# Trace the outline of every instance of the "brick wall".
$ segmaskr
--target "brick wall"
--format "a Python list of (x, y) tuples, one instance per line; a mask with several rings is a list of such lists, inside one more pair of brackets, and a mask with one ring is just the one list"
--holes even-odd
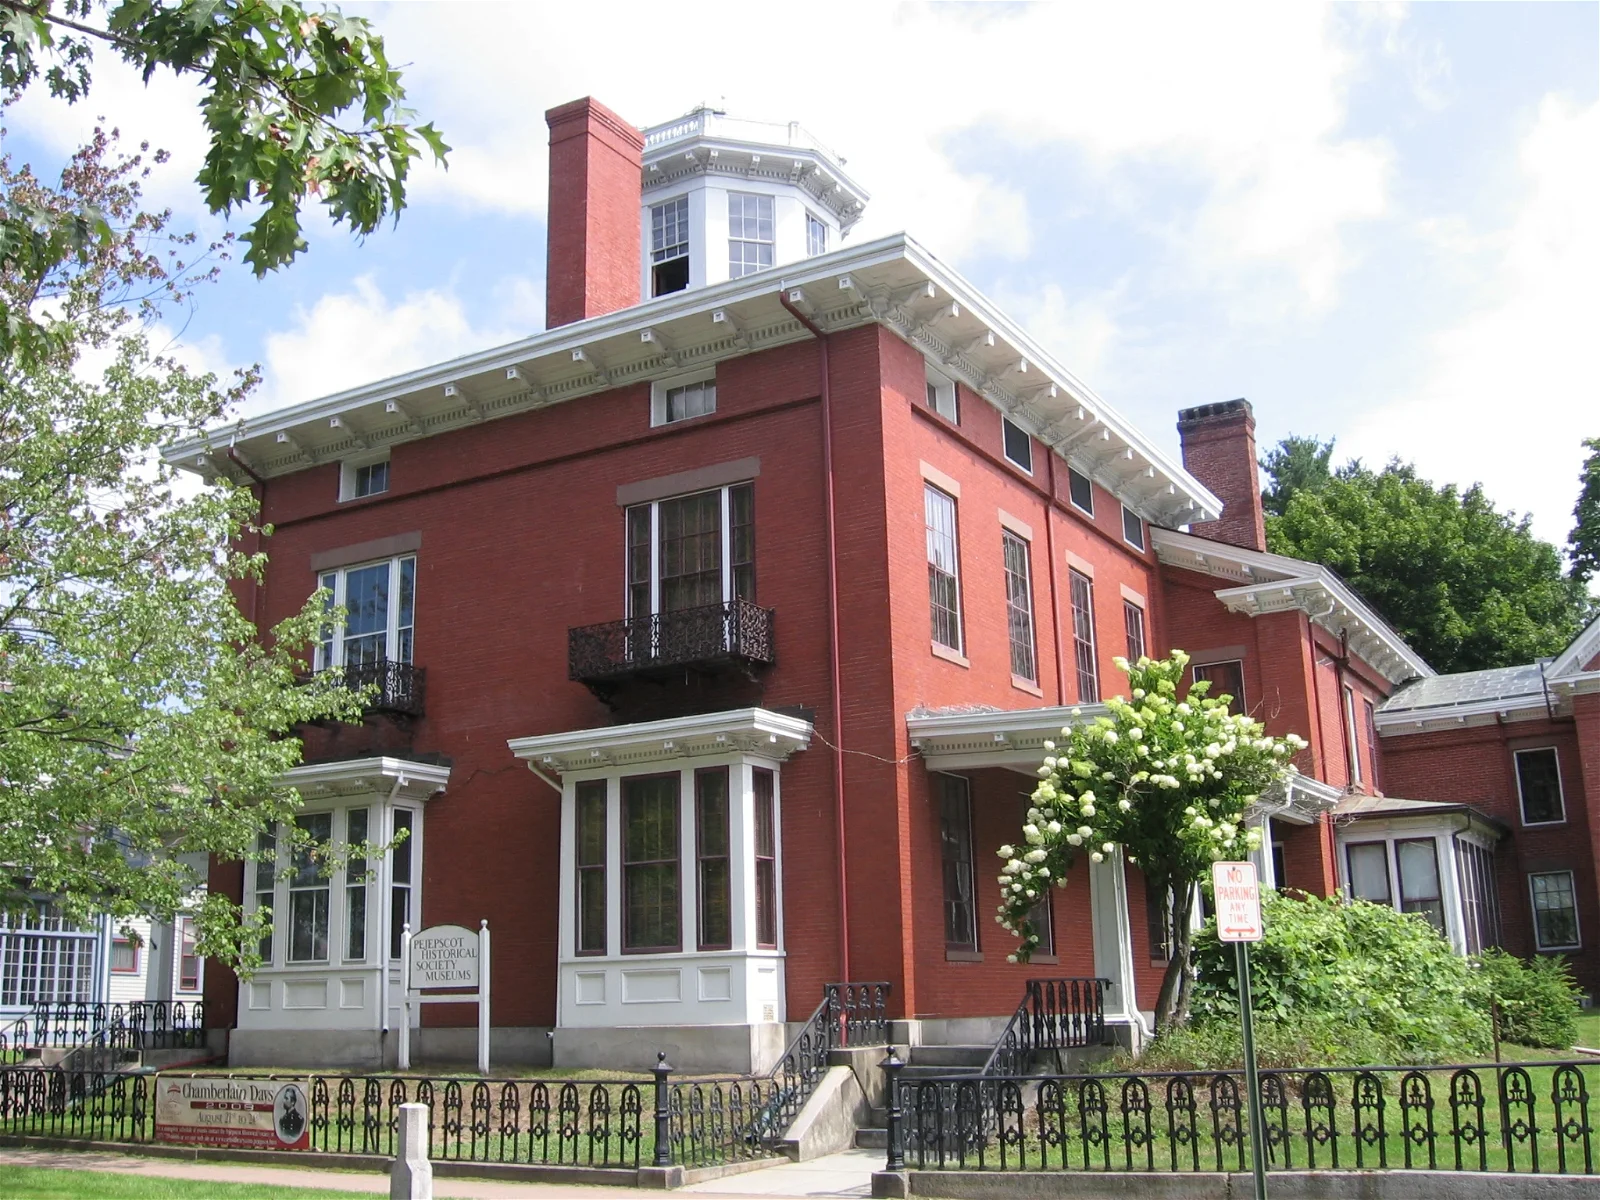
[(1259, 551), (1266, 548), (1254, 434), (1255, 424), (1250, 403), (1239, 399), (1182, 410), (1178, 424), (1185, 468), (1224, 503), (1220, 520), (1195, 524), (1190, 529), (1197, 535)]

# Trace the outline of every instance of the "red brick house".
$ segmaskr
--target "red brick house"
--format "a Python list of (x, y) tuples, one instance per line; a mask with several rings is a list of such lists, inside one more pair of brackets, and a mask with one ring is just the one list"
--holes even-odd
[[(1393, 696), (1377, 712), (1385, 787), (1431, 804), (1389, 814), (1390, 835), (1413, 836), (1418, 826), (1452, 824), (1470, 838), (1469, 822), (1497, 834), (1492, 857), (1467, 867), (1481, 871), (1489, 882), (1464, 928), (1467, 951), (1491, 942), (1521, 956), (1556, 952), (1569, 958), (1579, 983), (1592, 994), (1600, 991), (1600, 958), (1594, 946), (1600, 927), (1595, 864), (1600, 858), (1600, 829), (1592, 808), (1600, 797), (1600, 623), (1597, 619), (1557, 657), (1528, 665), (1419, 679)], [(1346, 870), (1363, 875), (1357, 891), (1383, 891), (1391, 880), (1381, 869), (1383, 854), (1364, 839), (1346, 850), (1366, 858)], [(1474, 875), (1461, 873), (1457, 883), (1465, 895), (1473, 891)]]
[[(402, 927), (488, 920), (494, 933), (494, 1058), (641, 1066), (662, 1048), (680, 1068), (767, 1066), (830, 980), (889, 980), (892, 1013), (925, 1042), (991, 1042), (1034, 975), (1103, 978), (1107, 1019), (1126, 1040), (1143, 1037), (1159, 979), (1164, 907), (1120, 861), (1081, 867), (1051, 899), (1052, 942), (1031, 967), (1006, 963), (1010, 939), (992, 922), (994, 851), (1017, 833), (1042, 743), (1117, 687), (1112, 658), (1184, 646), (1207, 677), (1281, 732), (1306, 736), (1300, 777), (1262, 813), (1272, 830), (1263, 870), (1318, 893), (1338, 886), (1332, 806), (1379, 775), (1372, 712), (1402, 681), (1432, 673), (1341, 581), (1320, 567), (1264, 553), (1250, 407), (1241, 400), (1184, 412), (1184, 466), (1174, 462), (957, 274), (906, 234), (841, 247), (868, 197), (831, 152), (796, 127), (737, 122), (704, 110), (642, 133), (587, 99), (550, 111), (549, 329), (514, 343), (258, 417), (168, 452), (172, 462), (253, 485), (273, 530), (266, 580), (242, 599), (263, 628), (298, 610), (320, 583), (349, 614), (317, 650), (317, 665), (378, 686), (365, 723), (306, 731), (302, 824), (333, 843), (410, 834), (366, 879), (275, 865), (213, 864), (211, 886), (276, 913), (266, 967), (247, 982), (210, 970), (206, 990), (237, 1063), (392, 1062), (400, 1013), (398, 950)], [(436, 1005), (419, 1034), (421, 1054), (467, 1057), (472, 1011)]]

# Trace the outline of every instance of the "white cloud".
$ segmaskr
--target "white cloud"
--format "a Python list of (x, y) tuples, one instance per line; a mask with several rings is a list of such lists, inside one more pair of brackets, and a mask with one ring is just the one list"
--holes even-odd
[(1395, 453), (1414, 459), (1425, 476), (1467, 484), (1479, 480), (1498, 504), (1533, 513), (1535, 533), (1558, 544), (1566, 542), (1582, 456), (1580, 438), (1600, 434), (1600, 396), (1597, 392), (1594, 347), (1600, 320), (1600, 204), (1600, 103), (1581, 107), (1553, 95), (1545, 99), (1519, 150), (1526, 195), (1513, 223), (1496, 239), (1500, 257), (1478, 308), (1458, 324), (1433, 336), (1421, 382), (1363, 415), (1341, 440), (1341, 449), (1379, 463)]
[(246, 405), (243, 416), (309, 400), (508, 341), (526, 333), (516, 305), (529, 302), (530, 288), (506, 284), (506, 295), (511, 302), (499, 315), (510, 323), (496, 328), (474, 327), (455, 292), (433, 289), (411, 291), (392, 301), (368, 275), (354, 278), (348, 290), (323, 295), (309, 308), (296, 309), (290, 326), (265, 337), (264, 385)]
[[(1120, 187), (1133, 204), (1152, 198), (1118, 174), (1177, 173), (1201, 194), (1195, 209), (1167, 230), (1169, 249), (1198, 286), (1254, 286), (1281, 275), (1293, 300), (1315, 308), (1329, 303), (1348, 261), (1340, 230), (1385, 211), (1389, 159), (1384, 146), (1343, 136), (1344, 90), (1355, 66), (1343, 28), (1323, 9), (1307, 5), (1251, 4), (1228, 6), (854, 6), (838, 34), (861, 53), (774, 57), (751, 48), (789, 46), (796, 36), (793, 12), (778, 6), (687, 6), (674, 10), (668, 39), (655, 9), (607, 6), (603, 52), (574, 52), (596, 44), (596, 9), (574, 6), (471, 8), (475, 19), (443, 19), (433, 5), (392, 5), (374, 19), (389, 36), (391, 57), (405, 63), (413, 98), (458, 148), (449, 171), (419, 174), (416, 195), (474, 208), (542, 216), (546, 201), (544, 109), (589, 93), (642, 125), (666, 120), (704, 101), (756, 119), (797, 120), (850, 156), (849, 170), (875, 194), (856, 238), (904, 228), (958, 262), (986, 253), (1014, 260), (1034, 250), (1029, 210), (1038, 205), (1068, 206), (1033, 187), (1030, 158), (1045, 175), (1065, 152), (1084, 156), (1104, 188)], [(689, 44), (695, 68), (676, 68)], [(1131, 210), (1129, 221), (1156, 220)]]

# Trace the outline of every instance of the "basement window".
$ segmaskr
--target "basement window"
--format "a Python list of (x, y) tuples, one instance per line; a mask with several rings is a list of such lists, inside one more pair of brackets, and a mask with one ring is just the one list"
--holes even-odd
[(1003, 443), (1005, 457), (1014, 465), (1026, 472), (1032, 474), (1031, 441), (1026, 431), (1006, 417), (1002, 417)]
[(689, 226), (688, 199), (686, 195), (651, 207), (651, 244), (652, 298), (687, 289), (689, 282)]
[(353, 460), (341, 463), (339, 498), (341, 502), (385, 493), (389, 490), (390, 476), (390, 461), (386, 454), (382, 459)]

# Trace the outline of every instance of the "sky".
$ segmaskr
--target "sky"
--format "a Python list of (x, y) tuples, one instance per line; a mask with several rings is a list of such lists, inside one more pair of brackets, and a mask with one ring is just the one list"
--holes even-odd
[[(988, 294), (1078, 376), (1177, 458), (1177, 409), (1242, 396), (1253, 402), (1263, 449), (1290, 433), (1336, 439), (1336, 459), (1409, 460), (1435, 482), (1482, 483), (1488, 495), (1556, 544), (1567, 539), (1585, 438), (1600, 435), (1600, 4), (1106, 4), (780, 5), (554, 5), (420, 2), (342, 6), (373, 21), (404, 71), (410, 102), (454, 146), (448, 169), (418, 173), (399, 224), (358, 242), (313, 213), (306, 256), (261, 282), (235, 263), (168, 335), (190, 360), (220, 371), (260, 362), (265, 378), (246, 413), (294, 404), (543, 329), (547, 107), (590, 94), (642, 127), (706, 103), (750, 119), (799, 122), (841, 154), (872, 199), (846, 245), (904, 229)], [(206, 149), (192, 85), (159, 77), (148, 87), (110, 58), (100, 60), (93, 96), (70, 108), (36, 90), (8, 114), (7, 151), (40, 167), (60, 160), (100, 118), (173, 154), (148, 193), (207, 238), (231, 227), (206, 212), (192, 177)]]

